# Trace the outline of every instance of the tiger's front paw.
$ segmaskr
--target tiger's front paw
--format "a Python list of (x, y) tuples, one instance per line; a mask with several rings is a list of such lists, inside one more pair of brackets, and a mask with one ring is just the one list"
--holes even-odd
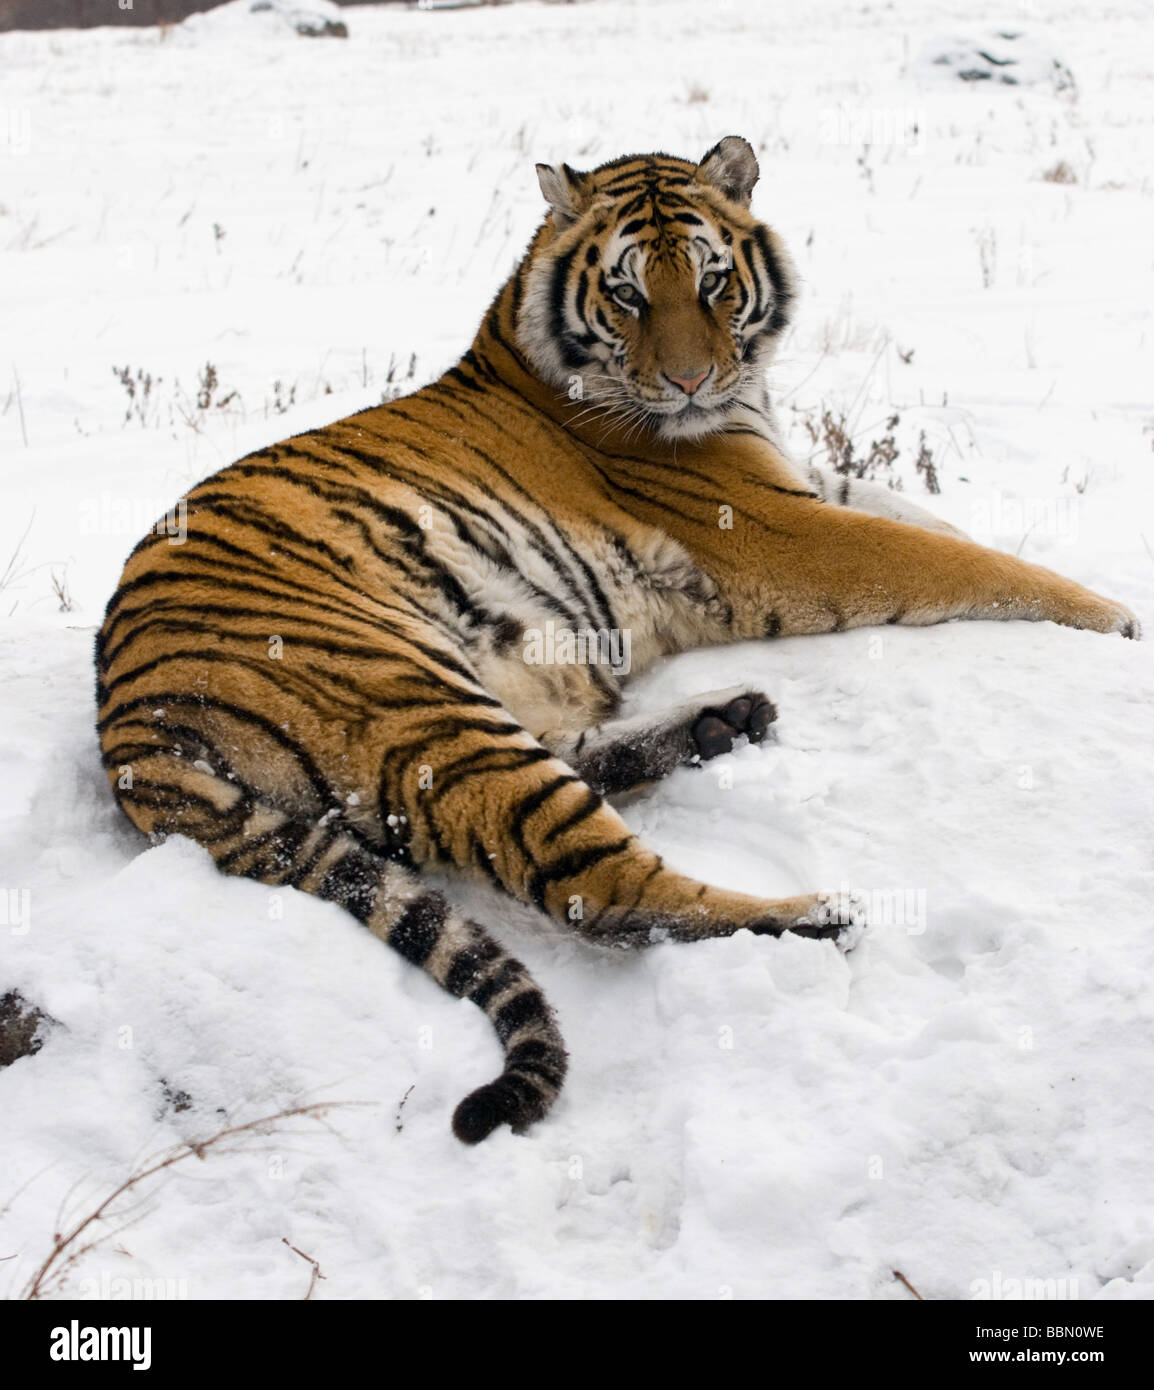
[(1104, 633), (1120, 633), (1123, 637), (1134, 640), (1141, 638), (1141, 627), (1134, 613), (1123, 604), (1083, 591), (1089, 602), (1079, 603), (1068, 621), (1072, 626)]
[(812, 938), (832, 940), (843, 953), (848, 953), (858, 944), (868, 924), (864, 899), (859, 895), (845, 890), (835, 893), (818, 893), (795, 899), (775, 902), (772, 916), (747, 924), (755, 934), (780, 936), (786, 933)]
[(731, 751), (737, 738), (744, 733), (752, 744), (762, 741), (770, 725), (776, 718), (776, 708), (762, 691), (735, 688), (712, 697), (716, 702), (705, 706), (690, 731), (694, 747), (702, 762)]
[(1135, 615), (1123, 605), (1116, 604), (1117, 614), (1115, 625), (1109, 630), (1119, 632), (1126, 638), (1139, 641), (1141, 637), (1141, 626)]
[(833, 940), (843, 953), (848, 953), (859, 943), (867, 925), (867, 916), (864, 898), (852, 892), (843, 890), (835, 893), (822, 893), (815, 895), (813, 905), (801, 920), (791, 928), (793, 934)]

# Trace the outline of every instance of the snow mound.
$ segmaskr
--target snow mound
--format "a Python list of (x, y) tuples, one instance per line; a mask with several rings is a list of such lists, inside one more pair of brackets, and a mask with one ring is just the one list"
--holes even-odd
[(348, 37), (347, 25), (338, 6), (330, 0), (232, 0), (232, 2), (205, 13), (191, 15), (176, 30), (182, 37), (198, 39), (225, 37), (242, 37), (257, 33), (272, 37), (294, 33), (306, 37)]
[(932, 38), (925, 43), (908, 71), (916, 77), (936, 81), (948, 78), (970, 83), (1016, 86), (1051, 85), (1054, 91), (1073, 91), (1076, 84), (1070, 68), (1045, 45), (1016, 30), (996, 30), (979, 38), (954, 36)]

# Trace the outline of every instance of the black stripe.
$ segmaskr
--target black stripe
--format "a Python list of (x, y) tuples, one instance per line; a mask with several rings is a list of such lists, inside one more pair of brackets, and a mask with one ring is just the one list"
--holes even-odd
[(341, 860), (328, 871), (316, 891), (322, 899), (339, 904), (364, 923), (368, 922), (374, 910), (380, 886), (381, 868), (370, 856), (359, 850), (350, 849)]
[(410, 903), (400, 919), (389, 933), (388, 943), (414, 965), (423, 966), (437, 943), (444, 928), (448, 909), (445, 899), (438, 893), (426, 892)]
[(503, 953), (495, 942), (479, 935), (476, 942), (458, 950), (454, 956), (445, 977), (444, 986), (455, 997), (463, 997), (473, 985), (486, 966)]
[(543, 996), (536, 988), (519, 994), (502, 1006), (493, 1018), (494, 1027), (501, 1042), (505, 1043), (512, 1034), (522, 1027), (548, 1018), (548, 1010)]
[(509, 1049), (506, 1055), (506, 1068), (539, 1076), (554, 1087), (561, 1086), (567, 1070), (567, 1058), (563, 1049), (539, 1039), (526, 1039)]
[(486, 1011), (493, 998), (505, 992), (519, 982), (525, 975), (524, 967), (514, 957), (505, 957), (493, 975), (469, 992), (467, 997), (476, 1005)]
[(542, 845), (547, 845), (566, 832), (595, 814), (601, 807), (603, 803), (602, 797), (590, 788), (586, 788), (585, 796), (576, 808), (565, 818), (550, 828), (542, 840)]
[(555, 883), (574, 878), (599, 864), (604, 860), (624, 851), (633, 843), (635, 837), (630, 834), (615, 842), (603, 844), (569, 852), (546, 866), (537, 867), (527, 885), (528, 896), (541, 910), (546, 910), (545, 893), (547, 888)]
[[(574, 773), (563, 773), (556, 776), (550, 781), (537, 788), (534, 792), (521, 800), (508, 828), (508, 833), (520, 843), (526, 821), (546, 802), (565, 786), (576, 784), (580, 780)], [(548, 750), (542, 749), (549, 757)]]

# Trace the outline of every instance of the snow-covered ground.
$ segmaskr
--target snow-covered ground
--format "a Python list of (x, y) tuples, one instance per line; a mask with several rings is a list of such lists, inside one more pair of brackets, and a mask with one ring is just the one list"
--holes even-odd
[[(754, 205), (794, 249), (805, 294), (773, 380), (798, 453), (823, 408), (846, 417), (860, 454), (892, 432), (903, 488), (985, 542), (1025, 555), (1128, 603), (1154, 628), (1154, 264), (1154, 72), (1144, 0), (1113, 5), (1108, 25), (1082, 6), (599, 0), (441, 13), (350, 9), (350, 39), (303, 39), (232, 8), (173, 29), (0, 36), (0, 451), (0, 742), (0, 994), (15, 987), (59, 1022), (40, 1052), (0, 1072), (0, 1256), (0, 1293), (19, 1294), (61, 1228), (165, 1147), (315, 1100), (363, 1102), (167, 1169), (71, 1270), (65, 1293), (116, 1296), (140, 1279), (192, 1297), (301, 1298), (315, 1258), (326, 1276), (313, 1297), (910, 1297), (894, 1269), (934, 1300), (1035, 1291), (1081, 1298), (1154, 1297), (1152, 810), (1154, 646), (1047, 626), (982, 623), (862, 632), (689, 654), (637, 684), (639, 706), (755, 678), (780, 705), (778, 741), (675, 776), (623, 808), (630, 823), (680, 869), (767, 895), (850, 883), (868, 896), (875, 925), (848, 958), (827, 943), (749, 937), (603, 958), (480, 889), (457, 892), (532, 968), (558, 1009), (572, 1054), (572, 1079), (549, 1121), (466, 1150), (448, 1131), (455, 1101), (499, 1069), (499, 1049), (481, 1012), (450, 999), (329, 904), (223, 877), (186, 841), (147, 850), (107, 795), (91, 725), (92, 634), (130, 545), (190, 483), (242, 453), (437, 374), (453, 361), (541, 215), (534, 160), (589, 165), (637, 149), (697, 156), (728, 132), (752, 139), (763, 167)], [(1067, 64), (1077, 84), (1037, 83), (965, 82), (923, 50), (961, 52), (999, 30), (1019, 31)], [(914, 463), (923, 432), (943, 489), (928, 500)]]

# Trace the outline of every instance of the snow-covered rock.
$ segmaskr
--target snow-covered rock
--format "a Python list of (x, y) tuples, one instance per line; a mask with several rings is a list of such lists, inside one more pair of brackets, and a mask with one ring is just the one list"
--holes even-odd
[(43, 1044), (45, 1033), (52, 1027), (52, 1022), (39, 1010), (22, 997), (18, 991), (11, 990), (0, 995), (0, 1068), (11, 1065), (20, 1058), (34, 1055)]
[(947, 78), (968, 83), (1015, 86), (1031, 86), (1048, 83), (1055, 91), (1074, 91), (1074, 75), (1065, 63), (1047, 44), (1013, 28), (993, 30), (978, 37), (957, 35), (930, 39), (922, 47), (910, 70), (912, 75), (938, 80)]
[(305, 37), (348, 37), (348, 28), (343, 12), (330, 0), (233, 0), (212, 10), (190, 16), (175, 30), (182, 38), (198, 40), (220, 37), (238, 38), (255, 33), (264, 33), (271, 36), (294, 33)]
[(303, 36), (315, 36), (348, 37), (348, 29), (340, 9), (330, 0), (250, 0), (252, 12), (272, 10), (297, 33)]

